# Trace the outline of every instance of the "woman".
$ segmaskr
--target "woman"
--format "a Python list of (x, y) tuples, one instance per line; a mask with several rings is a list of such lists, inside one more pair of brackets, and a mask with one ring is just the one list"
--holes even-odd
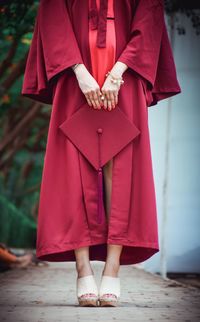
[[(120, 296), (120, 280), (118, 274), (120, 265), (134, 264), (144, 261), (159, 251), (158, 238), (156, 204), (148, 126), (148, 107), (155, 105), (160, 100), (181, 92), (176, 75), (175, 67), (164, 19), (163, 0), (90, 0), (58, 0), (41, 0), (25, 72), (22, 94), (41, 102), (52, 104), (52, 109), (45, 156), (39, 204), (37, 242), (37, 257), (42, 260), (55, 261), (76, 261), (77, 277), (77, 294), (80, 305), (98, 305), (98, 300), (101, 306), (116, 306)], [(141, 135), (126, 147), (104, 166), (105, 202), (106, 221), (100, 225), (96, 222), (97, 199), (96, 172), (78, 150), (59, 130), (59, 126), (72, 115), (86, 101), (89, 108), (104, 109), (109, 113), (119, 105), (128, 118), (140, 129)], [(98, 292), (90, 260), (105, 261), (100, 288)]]

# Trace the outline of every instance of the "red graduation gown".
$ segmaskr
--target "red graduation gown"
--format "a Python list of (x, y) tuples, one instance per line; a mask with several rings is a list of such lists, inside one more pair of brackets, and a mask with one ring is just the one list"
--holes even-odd
[(177, 78), (173, 57), (164, 20), (164, 12), (162, 0), (135, 0), (114, 0), (114, 8), (116, 39), (116, 54), (115, 61), (119, 60), (127, 64), (128, 68), (123, 75), (125, 83), (121, 87), (119, 94), (119, 105), (123, 111), (129, 118), (141, 131), (140, 140), (135, 140), (114, 157), (112, 183), (111, 209), (109, 225), (100, 225), (96, 222), (97, 198), (96, 172), (75, 147), (58, 128), (61, 124), (73, 114), (86, 100), (78, 85), (77, 79), (71, 67), (75, 63), (84, 63), (92, 74), (91, 59), (89, 45), (89, 9), (88, 0), (41, 0), (36, 20), (33, 38), (26, 66), (22, 91), (23, 95), (48, 104), (52, 104), (52, 109), (49, 127), (41, 186), (38, 219), (36, 254), (39, 259), (51, 261), (75, 261), (74, 249), (84, 246), (90, 246), (90, 259), (106, 261), (106, 243), (124, 245), (119, 264), (132, 264), (144, 261), (159, 251), (157, 221), (156, 199), (153, 176), (148, 123), (148, 107), (154, 105), (160, 100), (181, 92)]

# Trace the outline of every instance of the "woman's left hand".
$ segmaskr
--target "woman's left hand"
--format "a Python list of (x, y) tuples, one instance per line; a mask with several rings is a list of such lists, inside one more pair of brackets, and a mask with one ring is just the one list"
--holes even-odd
[[(104, 109), (108, 109), (110, 111), (115, 108), (118, 102), (118, 93), (121, 86), (120, 84), (114, 83), (111, 81), (112, 77), (109, 73), (101, 89), (102, 94), (104, 95), (103, 106)], [(119, 61), (117, 61), (110, 72), (111, 72), (112, 75), (117, 78), (122, 76), (123, 72), (129, 67), (127, 65)]]
[(110, 110), (115, 107), (118, 102), (118, 95), (119, 87), (118, 85), (111, 82), (111, 77), (112, 76), (108, 75), (101, 89), (101, 91), (104, 96), (103, 104), (103, 108), (106, 109)]

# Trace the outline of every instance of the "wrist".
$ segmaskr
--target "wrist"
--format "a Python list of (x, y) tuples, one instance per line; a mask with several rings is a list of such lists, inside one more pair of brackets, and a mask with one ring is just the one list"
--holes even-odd
[(121, 77), (128, 67), (126, 64), (119, 61), (117, 61), (111, 70), (112, 75), (117, 78), (117, 77)]
[(86, 67), (85, 66), (83, 63), (80, 63), (73, 65), (72, 68), (75, 74), (77, 75), (77, 74), (80, 70), (84, 70), (82, 69)]
[(117, 76), (117, 77), (113, 75), (111, 71), (109, 71), (106, 73), (106, 77), (110, 77), (109, 76), (111, 77), (111, 82), (118, 85), (119, 86), (124, 83), (123, 77), (121, 76)]

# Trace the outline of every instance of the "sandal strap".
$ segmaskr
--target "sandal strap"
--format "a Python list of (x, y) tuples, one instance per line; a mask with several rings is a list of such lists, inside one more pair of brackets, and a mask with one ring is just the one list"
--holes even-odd
[(120, 277), (114, 277), (103, 275), (101, 279), (100, 289), (99, 292), (99, 296), (101, 297), (106, 294), (112, 294), (119, 298), (120, 296)]
[(94, 278), (94, 275), (88, 275), (83, 277), (77, 278), (77, 285), (76, 289), (77, 297), (81, 297), (83, 295), (91, 293), (94, 295), (92, 296), (98, 296), (98, 290), (96, 282)]
[(95, 302), (98, 298), (98, 296), (96, 294), (92, 293), (85, 293), (87, 294), (83, 294), (79, 297), (78, 298), (79, 301), (91, 300), (95, 300)]

